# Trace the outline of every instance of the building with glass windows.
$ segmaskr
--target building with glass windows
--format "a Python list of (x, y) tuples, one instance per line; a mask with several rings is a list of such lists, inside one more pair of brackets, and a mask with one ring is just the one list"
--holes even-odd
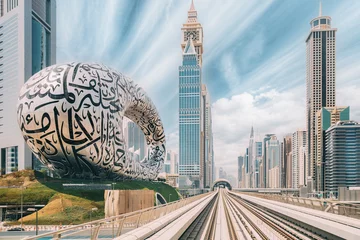
[(127, 145), (127, 151), (128, 151), (137, 159), (141, 161), (145, 159), (145, 157), (148, 157), (148, 148), (145, 137), (143, 132), (137, 124), (129, 120), (123, 122), (125, 123), (124, 135)]
[(249, 182), (249, 188), (252, 188), (256, 186), (254, 186), (255, 178), (255, 161), (256, 157), (255, 148), (255, 139), (253, 127), (251, 127), (250, 137), (249, 141), (248, 150), (248, 172), (250, 181)]
[(360, 123), (353, 121), (340, 121), (335, 124), (325, 131), (325, 179), (325, 187), (326, 195), (333, 195), (337, 196), (339, 186), (340, 187), (360, 187)]
[(197, 12), (192, 1), (188, 14), (187, 21), (183, 24), (182, 31), (182, 39), (181, 46), (183, 53), (183, 59), (182, 66), (179, 67), (179, 168), (179, 177), (180, 187), (185, 187), (191, 185), (191, 187), (199, 188), (210, 187), (214, 179), (214, 158), (212, 128), (211, 107), (210, 96), (205, 84), (202, 83), (202, 74), (203, 34), (203, 29), (197, 18)]
[(298, 188), (306, 185), (307, 173), (306, 168), (307, 170), (306, 154), (305, 156), (306, 150), (306, 131), (300, 130), (298, 130), (292, 134), (292, 147), (291, 153), (292, 153), (291, 180), (291, 188)]
[(244, 157), (242, 156), (238, 156), (238, 177), (237, 175), (238, 181), (238, 187), (241, 188), (241, 182), (243, 178), (242, 174), (242, 170), (244, 162)]
[(266, 164), (268, 168), (268, 170), (267, 174), (269, 174), (268, 182), (267, 183), (269, 188), (279, 188), (281, 183), (280, 180), (281, 173), (280, 166), (280, 144), (276, 136), (272, 135), (268, 141), (266, 141), (266, 145), (265, 149), (266, 153)]
[(284, 136), (283, 141), (281, 144), (281, 170), (282, 174), (281, 179), (282, 188), (291, 188), (292, 186), (292, 171), (291, 173), (292, 167), (292, 134), (288, 134)]
[(269, 140), (270, 142), (271, 137), (275, 134), (266, 134), (263, 140), (263, 149), (262, 166), (263, 170), (262, 171), (262, 179), (260, 180), (260, 184), (262, 188), (267, 188), (268, 186), (268, 175), (269, 167), (267, 164), (267, 158), (266, 145)]
[(259, 188), (260, 186), (260, 164), (262, 160), (262, 142), (256, 141), (255, 142), (255, 156), (254, 179), (254, 188)]
[(179, 158), (179, 167), (180, 183), (184, 182), (181, 180), (182, 176), (186, 176), (194, 183), (197, 188), (200, 187), (200, 183), (202, 177), (200, 169), (202, 152), (201, 151), (201, 141), (202, 143), (201, 134), (201, 68), (197, 61), (197, 54), (195, 50), (192, 38), (189, 38), (183, 53), (183, 65), (179, 67)]
[(201, 116), (202, 118), (202, 140), (203, 152), (201, 156), (203, 164), (201, 165), (201, 169), (203, 169), (203, 186), (206, 188), (211, 186), (214, 181), (213, 174), (214, 157), (213, 154), (213, 145), (212, 124), (211, 105), (209, 92), (208, 92), (205, 84), (202, 84), (202, 104), (201, 108), (202, 112)]
[(306, 77), (306, 93), (307, 143), (308, 158), (309, 171), (307, 175), (311, 177), (312, 181), (314, 182), (313, 186), (317, 186), (316, 182), (316, 113), (323, 107), (334, 107), (336, 104), (335, 82), (336, 74), (335, 75), (336, 69), (335, 53), (336, 33), (337, 29), (331, 27), (331, 17), (322, 15), (320, 5), (320, 11), (319, 16), (315, 18), (310, 22), (311, 28), (310, 32), (306, 40), (306, 66), (307, 70)]
[(47, 66), (54, 64), (56, 59), (56, 15), (55, 0), (28, 0), (24, 1), (14, 0), (0, 0), (0, 162), (1, 174), (7, 173), (19, 169), (32, 168), (40, 165), (37, 159), (35, 159), (24, 141), (17, 123), (16, 106), (20, 89), (24, 82), (35, 73)]
[(316, 114), (316, 146), (315, 150), (316, 162), (316, 185), (315, 187), (317, 191), (324, 191), (324, 175), (325, 153), (325, 145), (324, 147), (325, 139), (325, 131), (335, 124), (339, 121), (346, 121), (350, 120), (350, 107), (324, 107), (319, 110)]

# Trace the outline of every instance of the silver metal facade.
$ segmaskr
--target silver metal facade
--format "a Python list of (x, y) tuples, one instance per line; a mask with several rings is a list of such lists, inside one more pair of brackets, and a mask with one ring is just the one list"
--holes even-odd
[[(128, 178), (155, 179), (162, 167), (166, 155), (164, 130), (155, 106), (143, 90), (129, 79), (120, 73), (100, 64), (78, 63), (67, 63), (67, 64), (49, 66), (34, 75), (21, 87), (17, 110), (18, 122), (22, 133), (27, 144), (33, 153), (41, 162), (61, 176), (68, 177), (81, 177), (86, 176), (97, 177), (102, 172), (107, 173), (110, 178)], [(144, 133), (149, 149), (148, 157), (141, 161), (129, 157), (123, 131), (123, 120), (124, 116), (136, 123)]]

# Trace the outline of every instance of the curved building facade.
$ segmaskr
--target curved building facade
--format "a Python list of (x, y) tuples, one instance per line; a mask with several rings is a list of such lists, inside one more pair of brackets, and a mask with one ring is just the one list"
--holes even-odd
[[(126, 77), (120, 73), (100, 64), (78, 63), (69, 63), (47, 67), (34, 75), (22, 86), (18, 102), (17, 116), (20, 129), (27, 144), (35, 156), (45, 165), (61, 176), (68, 177), (81, 177), (85, 176), (98, 177), (103, 171), (108, 177), (121, 179), (126, 178), (155, 179), (162, 167), (166, 155), (165, 138), (162, 122), (153, 103), (143, 90)], [(143, 160), (132, 159), (127, 150), (127, 144), (124, 139), (123, 126), (123, 120), (124, 116), (136, 123), (144, 133), (149, 151)]]

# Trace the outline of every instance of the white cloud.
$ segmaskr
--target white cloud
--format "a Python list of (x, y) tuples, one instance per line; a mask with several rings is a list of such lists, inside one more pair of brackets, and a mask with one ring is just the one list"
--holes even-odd
[[(280, 141), (286, 134), (291, 133), (299, 129), (305, 129), (305, 125), (306, 121), (305, 112), (306, 105), (305, 100), (305, 86), (303, 85), (283, 92), (273, 89), (268, 89), (264, 92), (259, 94), (247, 92), (227, 98), (222, 98), (216, 101), (212, 106), (213, 122), (214, 144), (216, 166), (222, 166), (227, 173), (237, 176), (237, 157), (244, 154), (248, 144), (251, 126), (253, 126), (261, 140), (266, 133), (275, 133)], [(349, 85), (337, 89), (337, 106), (350, 106), (350, 114), (351, 120), (360, 121), (360, 103), (357, 99), (360, 92), (360, 87), (355, 85)]]
[(265, 133), (275, 133), (280, 138), (287, 134), (305, 126), (305, 106), (304, 85), (284, 92), (280, 92), (275, 89), (271, 89), (258, 95), (254, 95), (250, 93), (244, 93), (227, 98), (222, 98), (216, 101), (212, 106), (214, 139), (215, 159), (217, 166), (223, 166), (225, 171), (236, 176), (237, 166), (237, 157), (243, 154), (248, 144), (251, 126), (259, 133), (262, 138)]

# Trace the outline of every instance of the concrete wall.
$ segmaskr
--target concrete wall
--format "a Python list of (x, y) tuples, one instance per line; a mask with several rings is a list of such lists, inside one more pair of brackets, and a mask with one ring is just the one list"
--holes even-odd
[(113, 190), (115, 191), (109, 190), (105, 190), (104, 196), (105, 200), (105, 217), (110, 217), (116, 215), (118, 215), (135, 211), (142, 209), (148, 208), (154, 206), (154, 194), (155, 194), (153, 190)]
[(338, 197), (339, 201), (360, 201), (360, 190), (350, 190), (346, 187), (339, 187), (339, 193)]

